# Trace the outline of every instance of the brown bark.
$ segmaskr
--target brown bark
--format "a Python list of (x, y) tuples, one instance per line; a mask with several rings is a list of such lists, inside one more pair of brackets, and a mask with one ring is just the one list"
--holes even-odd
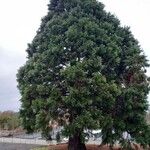
[(69, 150), (86, 150), (86, 147), (84, 143), (82, 143), (80, 136), (80, 134), (75, 134), (74, 136), (69, 138), (68, 149)]

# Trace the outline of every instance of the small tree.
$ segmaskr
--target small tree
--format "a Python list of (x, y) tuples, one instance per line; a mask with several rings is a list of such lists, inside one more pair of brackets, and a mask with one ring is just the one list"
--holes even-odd
[(0, 129), (2, 129), (2, 130), (6, 128), (10, 130), (13, 130), (17, 128), (21, 125), (20, 121), (19, 114), (11, 111), (3, 111), (5, 112), (1, 112), (0, 115)]
[[(145, 115), (148, 108), (147, 95), (149, 91), (149, 84), (145, 69), (148, 65), (146, 58), (142, 50), (130, 31), (128, 27), (121, 27), (118, 19), (109, 13), (104, 11), (104, 5), (94, 0), (51, 0), (47, 16), (42, 19), (42, 22), (37, 34), (27, 49), (28, 59), (25, 65), (20, 68), (17, 77), (19, 90), (22, 96), (21, 100), (22, 104), (20, 113), (23, 119), (23, 126), (30, 132), (40, 129), (46, 137), (50, 132), (49, 123), (50, 120), (57, 120), (64, 129), (63, 133), (69, 137), (69, 141), (68, 150), (82, 150), (86, 149), (84, 142), (84, 135), (83, 131), (86, 129), (102, 129), (102, 144), (110, 144), (111, 146), (117, 141), (125, 145), (133, 140), (143, 145), (147, 145), (150, 143), (149, 128), (145, 120)], [(131, 138), (128, 142), (123, 136), (124, 131), (130, 134)]]

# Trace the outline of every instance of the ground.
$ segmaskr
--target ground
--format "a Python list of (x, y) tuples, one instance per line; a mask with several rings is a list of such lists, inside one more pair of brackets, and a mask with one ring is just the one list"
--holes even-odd
[(48, 147), (37, 147), (39, 148), (34, 148), (30, 150), (48, 150)]
[[(90, 144), (92, 145), (89, 144), (87, 146), (86, 144), (87, 150), (110, 150), (108, 146), (101, 146), (101, 147), (98, 145), (94, 145)], [(67, 150), (67, 144), (58, 144), (60, 145), (57, 145), (53, 146), (55, 145), (50, 145), (48, 149), (49, 150)], [(137, 145), (136, 144), (134, 149), (137, 150), (144, 150), (141, 148)], [(120, 150), (122, 149), (118, 147), (114, 147), (116, 148), (113, 148), (113, 150)]]

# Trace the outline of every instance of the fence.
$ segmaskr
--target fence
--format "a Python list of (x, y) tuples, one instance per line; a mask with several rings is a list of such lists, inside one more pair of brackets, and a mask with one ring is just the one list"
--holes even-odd
[(26, 144), (39, 145), (43, 145), (56, 144), (56, 141), (52, 141), (48, 142), (46, 140), (34, 139), (24, 139), (12, 137), (9, 138), (3, 137), (0, 138), (0, 143), (7, 143), (22, 144)]

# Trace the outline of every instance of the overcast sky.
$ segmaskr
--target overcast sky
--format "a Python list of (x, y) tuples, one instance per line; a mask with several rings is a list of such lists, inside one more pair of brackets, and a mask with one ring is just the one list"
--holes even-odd
[[(7, 110), (15, 110), (15, 111), (19, 110), (20, 104), (19, 100), (20, 96), (18, 91), (16, 87), (17, 83), (16, 82), (16, 77), (17, 69), (25, 63), (26, 57), (26, 53), (25, 51), (27, 47), (27, 43), (30, 43), (35, 35), (36, 31), (39, 27), (41, 22), (41, 18), (46, 15), (47, 11), (47, 5), (50, 0), (0, 0), (0, 111)], [(123, 26), (126, 25), (131, 27), (131, 30), (134, 35), (139, 41), (141, 46), (150, 61), (150, 46), (149, 42), (150, 38), (149, 39), (150, 33), (150, 0), (99, 0), (105, 4), (105, 9), (113, 13), (120, 19)]]

